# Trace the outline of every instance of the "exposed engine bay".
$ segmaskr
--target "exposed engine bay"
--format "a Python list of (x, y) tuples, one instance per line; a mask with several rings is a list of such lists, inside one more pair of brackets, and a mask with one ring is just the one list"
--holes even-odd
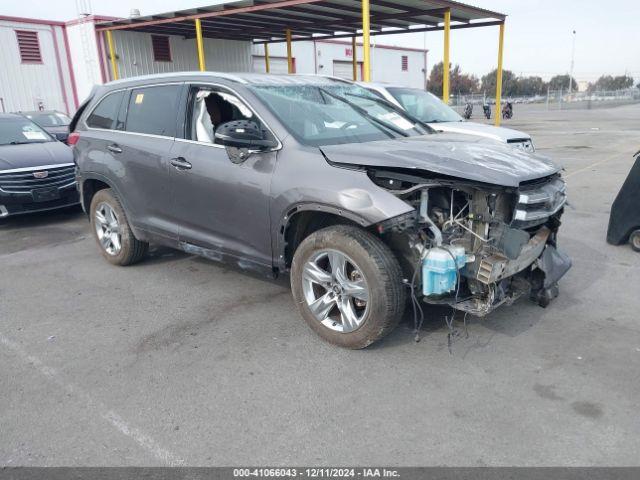
[(517, 189), (445, 177), (432, 177), (408, 171), (371, 169), (368, 173), (373, 182), (414, 207), (413, 212), (378, 224), (378, 232), (400, 259), (406, 278), (427, 303), (449, 305), (456, 309), (478, 316), (484, 316), (502, 304), (510, 304), (526, 294), (541, 306), (546, 306), (558, 293), (557, 281), (571, 268), (571, 260), (557, 248), (557, 234), (566, 200), (565, 182), (556, 174), (532, 181), (522, 182)]

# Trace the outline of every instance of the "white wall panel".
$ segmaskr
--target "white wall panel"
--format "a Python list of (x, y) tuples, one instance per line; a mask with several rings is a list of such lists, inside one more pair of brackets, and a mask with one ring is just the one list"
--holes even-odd
[[(169, 36), (172, 62), (160, 62), (154, 61), (150, 34), (137, 32), (115, 31), (113, 35), (118, 61), (119, 72), (121, 78), (157, 73), (198, 70), (197, 52), (195, 39), (178, 36)], [(252, 70), (251, 47), (251, 42), (211, 39), (204, 38), (204, 43), (206, 70), (210, 71), (231, 72), (247, 72)]]
[(93, 21), (66, 26), (69, 43), (70, 56), (72, 60), (73, 67), (76, 83), (79, 102), (83, 102), (86, 99), (94, 85), (103, 83), (95, 31)]
[[(63, 88), (65, 87), (60, 80), (58, 61), (55, 47), (53, 26), (48, 25), (6, 21), (0, 21), (0, 81), (0, 97), (5, 111), (32, 110), (37, 109), (40, 102), (47, 109), (55, 109), (66, 112), (68, 108), (64, 100)], [(26, 30), (37, 31), (42, 60), (42, 64), (23, 64), (20, 57), (15, 30)], [(65, 55), (64, 44), (58, 41), (58, 57)], [(72, 102), (69, 109), (73, 109)]]

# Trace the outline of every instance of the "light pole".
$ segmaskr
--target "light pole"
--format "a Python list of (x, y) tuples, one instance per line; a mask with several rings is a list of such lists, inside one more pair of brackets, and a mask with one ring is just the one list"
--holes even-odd
[(572, 86), (573, 74), (574, 64), (575, 42), (576, 34), (576, 30), (573, 30), (572, 33), (573, 34), (572, 41), (572, 47), (571, 60), (569, 78), (569, 83), (568, 92), (570, 96), (572, 92)]

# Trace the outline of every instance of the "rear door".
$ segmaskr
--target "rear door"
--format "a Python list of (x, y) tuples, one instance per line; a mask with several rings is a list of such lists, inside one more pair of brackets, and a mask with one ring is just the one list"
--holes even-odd
[(169, 162), (174, 141), (178, 116), (178, 108), (183, 90), (183, 84), (167, 84), (134, 88), (128, 91), (123, 103), (125, 122), (124, 132), (107, 147), (114, 156), (120, 159), (119, 170), (114, 172), (120, 178), (130, 215), (136, 226), (150, 233), (177, 240), (178, 228), (173, 213), (173, 193)]
[(271, 250), (269, 205), (271, 178), (276, 160), (276, 152), (253, 153), (243, 163), (232, 163), (224, 146), (215, 143), (213, 135), (217, 126), (227, 121), (243, 119), (250, 119), (263, 125), (251, 108), (234, 93), (221, 87), (191, 85), (187, 98), (186, 119), (183, 139), (176, 139), (172, 155), (171, 182), (175, 188), (175, 215), (180, 221), (179, 240), (183, 249), (207, 256), (214, 259), (235, 261), (242, 268), (250, 268), (253, 263), (271, 267), (272, 263)]

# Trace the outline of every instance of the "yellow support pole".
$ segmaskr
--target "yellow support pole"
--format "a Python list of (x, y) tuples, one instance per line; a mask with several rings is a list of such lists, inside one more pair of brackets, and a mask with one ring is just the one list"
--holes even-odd
[(363, 49), (363, 82), (371, 82), (370, 47), (370, 7), (369, 0), (362, 0), (362, 27)]
[(504, 33), (505, 24), (504, 22), (500, 24), (499, 31), (499, 40), (498, 59), (498, 63), (496, 77), (496, 98), (495, 121), (495, 126), (500, 126), (501, 120), (501, 105), (502, 83), (503, 55)]
[(199, 18), (195, 18), (196, 40), (198, 57), (199, 71), (206, 71), (205, 61), (203, 41), (202, 32), (201, 22)]
[(265, 67), (266, 73), (270, 73), (270, 67), (269, 50), (267, 42), (266, 44), (265, 42), (264, 47), (265, 63)]
[(446, 10), (444, 14), (444, 47), (443, 70), (443, 100), (447, 105), (449, 102), (449, 86), (450, 88), (449, 79), (450, 51), (450, 23), (451, 17), (450, 10)]
[(353, 81), (357, 81), (357, 51), (356, 36), (352, 37), (352, 61)]
[(109, 50), (110, 61), (112, 70), (112, 80), (116, 80), (119, 78), (118, 65), (117, 67), (116, 57), (113, 38), (111, 30), (106, 30), (106, 34), (107, 42)]
[(293, 59), (292, 54), (292, 34), (291, 29), (287, 28), (286, 31), (286, 39), (287, 55), (288, 73), (290, 74), (294, 73)]

